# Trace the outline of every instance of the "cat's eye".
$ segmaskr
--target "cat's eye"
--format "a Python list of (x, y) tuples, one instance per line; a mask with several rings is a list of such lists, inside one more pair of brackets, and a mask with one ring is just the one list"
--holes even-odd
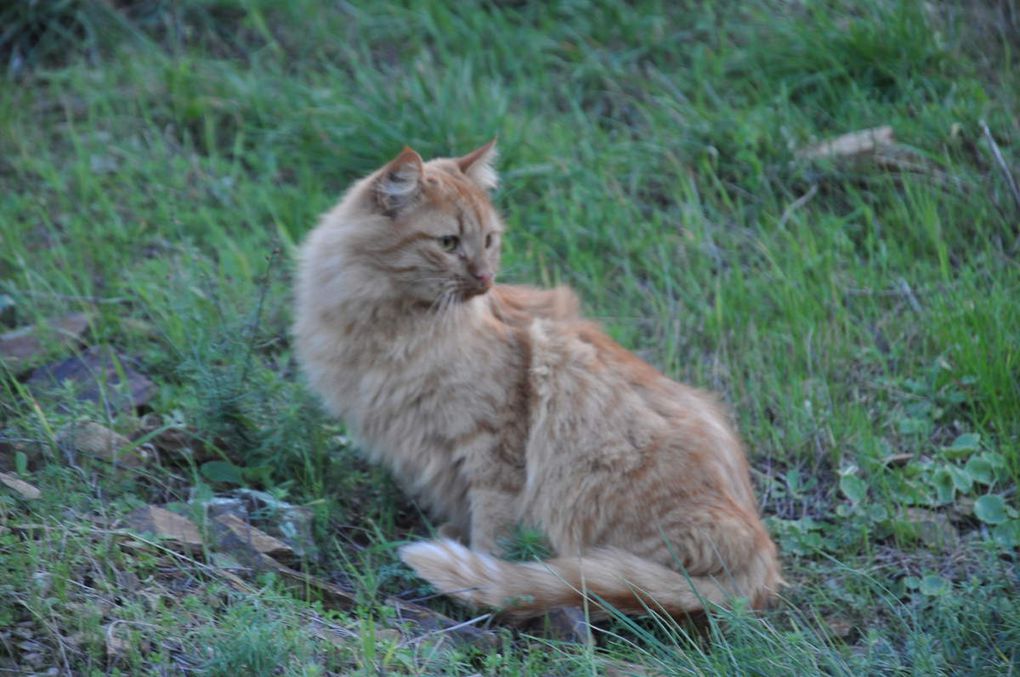
[(493, 239), (492, 235), (491, 233), (486, 235), (484, 244), (485, 248), (487, 248), (491, 247)]
[(442, 249), (447, 252), (453, 252), (458, 248), (460, 241), (459, 237), (454, 235), (439, 236), (438, 241)]

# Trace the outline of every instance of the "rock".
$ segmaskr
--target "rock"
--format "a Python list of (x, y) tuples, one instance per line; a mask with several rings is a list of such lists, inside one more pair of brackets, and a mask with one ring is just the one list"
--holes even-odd
[(29, 500), (38, 499), (41, 495), (40, 490), (34, 486), (22, 480), (11, 474), (0, 472), (0, 482), (16, 492), (23, 498)]
[(93, 421), (69, 424), (58, 433), (57, 440), (59, 444), (69, 447), (80, 453), (95, 457), (111, 463), (132, 467), (143, 465), (148, 459), (146, 451), (140, 447), (132, 447), (132, 443), (128, 438)]
[(259, 527), (288, 544), (298, 558), (314, 558), (317, 554), (317, 549), (312, 532), (312, 512), (307, 508), (293, 505), (277, 498), (266, 492), (245, 488), (238, 488), (227, 495), (246, 501), (247, 514), (261, 516), (254, 521)]
[(50, 345), (58, 344), (65, 348), (77, 345), (88, 328), (91, 317), (88, 313), (73, 313), (60, 318), (46, 320), (35, 325), (20, 328), (0, 335), (0, 360), (14, 373), (19, 374), (37, 357), (43, 354)]
[(858, 633), (856, 626), (846, 618), (839, 616), (833, 616), (825, 618), (826, 623), (833, 636), (845, 641), (851, 641)]
[(128, 592), (133, 593), (140, 589), (141, 585), (141, 581), (137, 575), (131, 571), (116, 571), (115, 576), (116, 582), (119, 589)]
[(950, 507), (951, 513), (951, 517), (953, 521), (966, 523), (974, 518), (975, 514), (974, 508), (976, 500), (968, 496), (959, 496)]
[(912, 525), (918, 539), (926, 545), (932, 548), (941, 548), (947, 550), (953, 549), (960, 544), (960, 536), (958, 531), (952, 523), (946, 514), (920, 508), (907, 508), (902, 514), (902, 519)]
[(184, 548), (193, 552), (197, 552), (202, 550), (203, 541), (200, 532), (194, 523), (190, 519), (158, 506), (150, 505), (141, 508), (129, 514), (125, 519), (126, 525), (137, 532), (151, 534), (170, 541), (172, 545)]
[(156, 392), (156, 386), (135, 368), (133, 360), (117, 352), (109, 346), (93, 346), (77, 356), (35, 369), (26, 384), (37, 396), (68, 382), (75, 385), (78, 399), (101, 404), (113, 411), (121, 411), (139, 407), (147, 403)]
[[(221, 514), (212, 521), (217, 532), (217, 548), (222, 551), (226, 551), (236, 556), (239, 548), (250, 549), (279, 561), (295, 563), (295, 553), (287, 544), (250, 525), (243, 519), (233, 514)], [(244, 562), (245, 557), (238, 557), (240, 561)]]
[[(311, 530), (312, 514), (310, 510), (275, 498), (269, 493), (246, 488), (242, 488), (204, 499), (193, 496), (189, 501), (201, 504), (209, 521), (222, 527), (232, 529), (235, 535), (247, 540), (248, 534), (240, 529), (251, 529), (254, 536), (261, 534), (270, 540), (252, 542), (255, 549), (293, 566), (302, 561), (316, 557), (317, 550)], [(260, 545), (274, 543), (272, 551)]]
[(378, 643), (388, 643), (395, 644), (400, 642), (404, 638), (398, 630), (390, 628), (382, 628), (375, 631), (375, 638)]
[[(243, 581), (228, 569), (244, 568), (253, 571), (272, 571), (301, 595), (316, 594), (326, 607), (347, 610), (354, 609), (359, 603), (358, 596), (335, 584), (296, 570), (278, 561), (272, 555), (293, 557), (293, 551), (287, 545), (252, 526), (229, 511), (211, 521), (216, 550), (210, 560), (216, 568), (209, 570), (241, 589), (247, 588)], [(492, 651), (499, 646), (499, 637), (489, 630), (476, 628), (469, 623), (461, 623), (414, 603), (389, 597), (383, 602), (393, 609), (394, 619), (404, 625), (409, 623), (425, 634), (442, 634), (457, 643), (467, 643)], [(158, 506), (150, 505), (139, 509), (127, 516), (126, 525), (137, 531), (154, 534), (169, 541), (169, 545), (178, 549), (186, 548), (196, 553), (202, 551), (201, 534), (191, 520)], [(124, 546), (137, 547), (129, 541)]]
[(851, 157), (873, 152), (884, 146), (891, 146), (894, 142), (893, 127), (887, 126), (872, 128), (848, 133), (802, 149), (796, 152), (799, 157), (810, 159), (825, 158)]
[[(242, 518), (230, 513), (214, 516), (209, 522), (211, 540), (209, 544), (211, 548), (227, 555), (235, 561), (256, 570), (275, 570), (288, 567), (278, 561), (298, 562), (298, 558), (287, 544), (250, 525)], [(135, 531), (154, 534), (169, 541), (172, 548), (201, 552), (204, 541), (198, 528), (190, 519), (159, 506), (149, 505), (134, 511), (125, 518), (126, 525)]]
[(126, 640), (118, 637), (115, 631), (119, 621), (114, 621), (105, 627), (106, 650), (107, 656), (112, 659), (120, 658), (131, 648), (131, 644)]
[(204, 501), (198, 499), (194, 494), (194, 490), (192, 490), (193, 495), (189, 501), (189, 503), (199, 502), (204, 506), (207, 519), (216, 519), (222, 516), (231, 515), (247, 522), (249, 514), (247, 504), (243, 499), (226, 496), (216, 496)]

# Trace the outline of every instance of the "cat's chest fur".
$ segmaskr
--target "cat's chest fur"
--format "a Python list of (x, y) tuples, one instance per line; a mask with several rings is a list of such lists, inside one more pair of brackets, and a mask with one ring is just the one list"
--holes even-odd
[(329, 356), (320, 375), (330, 382), (327, 399), (333, 412), (343, 418), (370, 459), (388, 465), (399, 482), (435, 512), (446, 518), (464, 511), (468, 481), (465, 469), (474, 459), (469, 457), (489, 454), (498, 442), (495, 432), (507, 404), (507, 392), (497, 375), (503, 360), (499, 344), (486, 343), (472, 328), (482, 308), (467, 307), (441, 319), (426, 315), (390, 318), (361, 314), (356, 307), (338, 309), (321, 340)]

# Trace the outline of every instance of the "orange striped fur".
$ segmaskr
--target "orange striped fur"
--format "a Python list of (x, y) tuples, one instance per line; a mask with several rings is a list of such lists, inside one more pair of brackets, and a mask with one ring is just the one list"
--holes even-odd
[[(503, 223), (487, 197), (497, 181), (492, 142), (462, 158), (425, 161), (411, 149), (355, 184), (302, 245), (296, 294), (295, 344), (305, 374), (332, 414), (342, 418), (373, 460), (386, 464), (403, 487), (443, 524), (441, 540), (404, 546), (400, 556), (440, 590), (470, 604), (500, 608), (520, 616), (536, 615), (554, 607), (606, 602), (629, 614), (655, 609), (682, 616), (741, 596), (760, 608), (773, 597), (781, 581), (776, 549), (759, 518), (743, 448), (722, 407), (713, 396), (669, 379), (606, 336), (597, 325), (582, 318), (573, 292), (491, 284), (498, 266)], [(543, 531), (557, 555), (546, 562), (513, 563), (498, 559), (498, 543), (520, 522)]]

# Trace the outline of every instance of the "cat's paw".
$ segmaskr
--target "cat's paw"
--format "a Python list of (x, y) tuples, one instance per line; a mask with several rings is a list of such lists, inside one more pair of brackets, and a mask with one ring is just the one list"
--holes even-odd
[(441, 525), (440, 525), (437, 531), (437, 535), (441, 538), (455, 541), (462, 544), (466, 544), (466, 535), (463, 529), (452, 522), (447, 522)]

